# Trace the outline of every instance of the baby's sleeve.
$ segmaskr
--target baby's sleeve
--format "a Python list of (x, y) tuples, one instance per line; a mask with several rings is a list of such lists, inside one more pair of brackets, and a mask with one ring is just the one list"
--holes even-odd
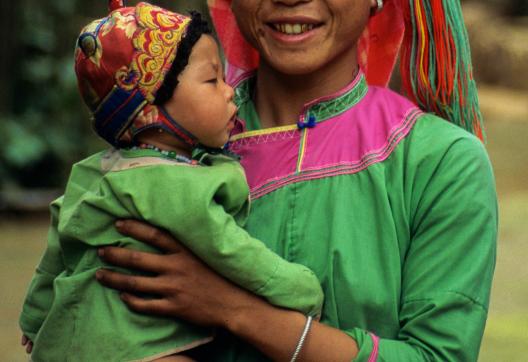
[(55, 201), (50, 205), (51, 223), (48, 233), (48, 237), (47, 246), (33, 277), (28, 290), (22, 309), (19, 321), (19, 324), (24, 334), (33, 341), (48, 313), (53, 301), (53, 284), (55, 277), (64, 270), (64, 266), (59, 243), (58, 224), (58, 218), (62, 201), (62, 197)]
[(226, 213), (221, 206), (213, 202), (206, 211), (208, 221), (204, 223), (195, 222), (190, 224), (187, 246), (211, 267), (227, 278), (246, 289), (267, 299), (270, 303), (280, 307), (297, 310), (307, 315), (320, 316), (323, 300), (323, 293), (318, 279), (310, 269), (302, 265), (289, 262), (282, 258), (272, 251), (261, 241), (251, 237), (247, 232), (236, 223), (232, 216)]
[[(234, 207), (233, 200), (247, 201), (247, 182), (239, 164), (235, 162), (224, 162), (214, 166), (189, 168), (165, 166), (154, 167), (141, 182), (144, 190), (140, 195), (128, 195), (130, 204), (127, 208), (137, 210), (140, 218), (167, 230), (201, 259), (218, 273), (247, 290), (263, 297), (276, 306), (296, 310), (308, 315), (319, 316), (323, 301), (323, 293), (318, 279), (310, 269), (302, 265), (288, 262), (273, 252), (261, 241), (251, 237), (227, 210), (244, 210), (244, 206)], [(232, 186), (242, 182), (246, 190)], [(120, 185), (120, 189), (130, 189), (131, 185)], [(138, 182), (136, 176), (127, 179)]]

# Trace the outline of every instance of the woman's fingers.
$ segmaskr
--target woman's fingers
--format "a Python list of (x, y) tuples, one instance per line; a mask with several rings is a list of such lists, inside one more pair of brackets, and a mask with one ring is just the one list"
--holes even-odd
[(129, 236), (137, 240), (142, 241), (152, 246), (153, 246), (166, 253), (175, 253), (181, 251), (181, 245), (168, 233), (158, 228), (146, 223), (135, 220), (128, 219), (124, 220), (120, 220), (116, 222), (116, 228), (121, 234)]
[(135, 293), (143, 293), (161, 295), (167, 288), (158, 278), (123, 274), (105, 269), (101, 269), (96, 272), (96, 279), (102, 284), (113, 289)]
[(33, 344), (33, 342), (29, 341), (26, 346), (26, 353), (29, 354), (32, 352)]
[(163, 263), (164, 259), (162, 255), (150, 253), (119, 247), (105, 247), (98, 249), (98, 254), (101, 259), (110, 264), (130, 269), (134, 269), (158, 274), (164, 271)]
[(27, 354), (30, 354), (32, 352), (33, 344), (33, 343), (27, 336), (23, 335), (21, 341), (22, 346), (25, 346), (25, 350)]
[(122, 293), (120, 296), (124, 303), (132, 310), (141, 313), (149, 314), (154, 315), (160, 315), (164, 316), (171, 315), (171, 309), (172, 305), (168, 300), (164, 299), (144, 299), (128, 293)]

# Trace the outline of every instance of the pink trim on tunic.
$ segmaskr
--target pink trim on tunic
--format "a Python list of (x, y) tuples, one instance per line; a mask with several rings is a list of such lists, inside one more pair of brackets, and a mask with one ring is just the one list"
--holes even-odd
[(369, 333), (373, 343), (373, 348), (370, 356), (368, 360), (368, 362), (376, 362), (377, 360), (378, 355), (379, 351), (379, 337), (378, 337), (372, 333)]
[[(303, 130), (307, 132), (305, 147), (301, 148), (301, 131), (295, 129), (275, 132), (271, 128), (262, 134), (243, 136), (230, 144), (231, 149), (242, 157), (242, 165), (245, 169), (253, 200), (257, 198), (292, 183), (333, 176), (360, 172), (373, 164), (387, 159), (398, 144), (409, 132), (417, 119), (422, 113), (415, 105), (405, 98), (385, 88), (371, 87), (363, 98), (355, 105), (337, 116), (318, 123), (314, 128)], [(344, 94), (358, 84), (356, 80), (338, 94)], [(299, 158), (303, 164), (297, 165)], [(333, 97), (324, 97), (325, 100)]]

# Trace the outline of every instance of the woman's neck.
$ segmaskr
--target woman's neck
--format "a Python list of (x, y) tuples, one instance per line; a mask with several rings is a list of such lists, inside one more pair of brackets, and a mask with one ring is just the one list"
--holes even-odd
[(358, 66), (355, 49), (354, 50), (341, 55), (338, 60), (327, 64), (320, 69), (309, 74), (295, 75), (282, 74), (261, 60), (255, 87), (255, 106), (260, 119), (262, 128), (267, 128), (295, 124), (299, 119), (300, 114), (305, 104), (317, 98), (337, 92), (353, 81), (357, 73)]

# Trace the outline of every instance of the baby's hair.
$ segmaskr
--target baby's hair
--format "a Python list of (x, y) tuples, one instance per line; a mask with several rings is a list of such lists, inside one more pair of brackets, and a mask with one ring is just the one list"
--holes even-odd
[(186, 33), (177, 49), (177, 55), (173, 62), (169, 71), (166, 75), (163, 83), (157, 92), (154, 104), (158, 105), (162, 105), (168, 101), (172, 96), (174, 90), (178, 84), (178, 76), (188, 64), (189, 57), (195, 44), (203, 34), (210, 34), (211, 30), (206, 21), (203, 20), (201, 14), (194, 11), (190, 11), (191, 21), (186, 30)]

